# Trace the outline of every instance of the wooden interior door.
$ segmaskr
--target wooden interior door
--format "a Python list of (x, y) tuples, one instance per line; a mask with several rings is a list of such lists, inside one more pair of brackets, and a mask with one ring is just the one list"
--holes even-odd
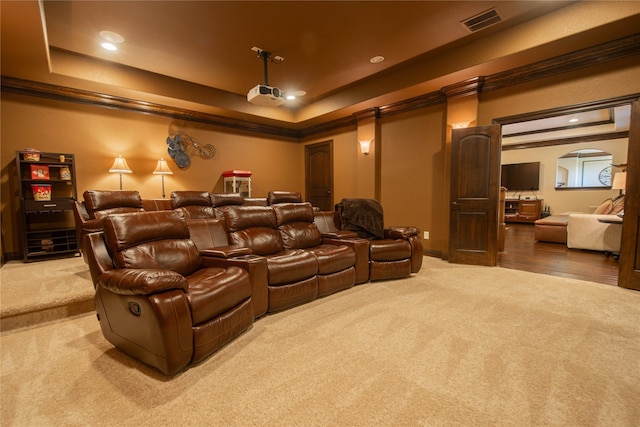
[(631, 289), (640, 290), (640, 238), (640, 121), (640, 99), (632, 103), (628, 147), (626, 190), (620, 259), (618, 286)]
[(497, 261), (498, 220), (501, 146), (501, 125), (488, 126), (453, 130), (451, 150), (451, 170), (449, 262), (465, 264), (495, 266)]
[(317, 207), (321, 210), (334, 210), (333, 191), (333, 172), (332, 167), (333, 163), (332, 146), (332, 141), (318, 143), (305, 146), (305, 162), (306, 190), (307, 200)]

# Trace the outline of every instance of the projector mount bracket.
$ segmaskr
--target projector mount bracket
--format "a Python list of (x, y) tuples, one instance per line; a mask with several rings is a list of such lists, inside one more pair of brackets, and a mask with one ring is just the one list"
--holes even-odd
[(263, 49), (256, 47), (252, 47), (251, 50), (257, 53), (259, 58), (261, 58), (263, 62), (264, 76), (264, 85), (269, 86), (268, 79), (268, 62), (270, 61), (274, 63), (280, 63), (284, 61), (284, 58), (280, 56), (271, 56), (271, 52), (266, 51)]

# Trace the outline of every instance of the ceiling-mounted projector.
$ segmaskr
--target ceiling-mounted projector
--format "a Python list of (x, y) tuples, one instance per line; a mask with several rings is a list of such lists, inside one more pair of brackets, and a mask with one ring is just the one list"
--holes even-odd
[(247, 95), (247, 99), (249, 102), (259, 106), (276, 107), (282, 105), (285, 101), (284, 95), (282, 91), (276, 87), (273, 87), (259, 84), (250, 90)]

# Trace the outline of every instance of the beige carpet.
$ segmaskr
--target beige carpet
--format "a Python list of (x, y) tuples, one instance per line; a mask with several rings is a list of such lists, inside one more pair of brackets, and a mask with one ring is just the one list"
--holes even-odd
[(167, 425), (268, 426), (476, 425), (481, 426), (640, 426), (640, 293), (606, 285), (498, 268), (458, 266), (427, 257), (421, 273), (411, 279), (366, 284), (257, 321), (252, 329), (204, 362), (170, 380), (121, 354), (103, 339), (96, 317), (91, 314), (1, 333), (1, 425), (6, 426), (80, 425), (113, 426)]
[(94, 310), (93, 297), (94, 292), (88, 268), (81, 257), (57, 259), (40, 262), (25, 263), (21, 261), (13, 261), (3, 265), (0, 271), (0, 330), (4, 331), (48, 321), (65, 318), (69, 316), (88, 312)]

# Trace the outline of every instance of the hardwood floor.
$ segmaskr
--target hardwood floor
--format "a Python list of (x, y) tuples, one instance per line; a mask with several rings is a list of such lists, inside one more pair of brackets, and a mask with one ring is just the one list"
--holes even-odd
[(507, 223), (505, 237), (505, 251), (498, 253), (498, 266), (513, 269), (584, 280), (617, 286), (618, 278), (618, 261), (611, 256), (607, 256), (602, 252), (573, 249), (568, 249), (565, 244), (540, 242), (534, 241), (534, 224), (527, 224)]

